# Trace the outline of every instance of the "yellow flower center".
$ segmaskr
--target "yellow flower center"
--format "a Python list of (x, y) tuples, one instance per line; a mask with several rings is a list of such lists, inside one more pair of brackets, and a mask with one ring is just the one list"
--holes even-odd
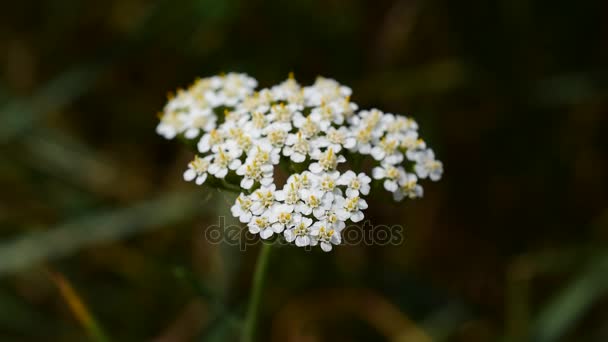
[(327, 171), (332, 170), (336, 168), (338, 162), (337, 157), (333, 151), (333, 148), (329, 148), (325, 154), (319, 161), (319, 163), (325, 171)]
[(350, 212), (355, 211), (359, 208), (358, 207), (359, 198), (357, 195), (356, 197), (350, 198), (346, 200), (344, 205), (344, 209)]

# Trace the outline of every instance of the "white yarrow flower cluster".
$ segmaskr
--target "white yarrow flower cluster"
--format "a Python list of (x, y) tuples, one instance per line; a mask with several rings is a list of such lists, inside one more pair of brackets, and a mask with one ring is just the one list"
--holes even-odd
[[(435, 159), (434, 153), (418, 135), (418, 125), (413, 119), (376, 110), (358, 110), (358, 106), (350, 101), (351, 89), (333, 80), (319, 77), (313, 85), (304, 87), (298, 84), (292, 75), (285, 81), (272, 87), (255, 91), (258, 81), (244, 74), (231, 73), (226, 75), (200, 79), (186, 90), (180, 90), (169, 101), (161, 114), (157, 132), (169, 140), (179, 136), (198, 148), (197, 154), (184, 173), (184, 179), (200, 185), (208, 181), (213, 185), (242, 191), (231, 208), (232, 214), (248, 226), (248, 231), (265, 239), (281, 234), (286, 240), (300, 247), (319, 245), (326, 252), (342, 242), (341, 234), (348, 222), (358, 223), (364, 219), (364, 210), (369, 206), (364, 198), (370, 193), (372, 179), (392, 194), (395, 200), (422, 197), (423, 191), (418, 179), (440, 180), (443, 170), (442, 163)], [(363, 170), (352, 170), (351, 158), (360, 161), (366, 158), (372, 163), (371, 176)], [(275, 184), (275, 174), (281, 170), (292, 170), (285, 184)]]

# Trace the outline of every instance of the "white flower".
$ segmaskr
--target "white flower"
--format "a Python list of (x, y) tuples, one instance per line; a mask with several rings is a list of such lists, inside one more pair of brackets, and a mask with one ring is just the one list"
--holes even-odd
[(411, 131), (417, 131), (418, 127), (417, 123), (412, 119), (407, 117), (390, 114), (385, 114), (381, 121), (384, 126), (385, 130), (390, 134), (396, 134), (405, 133)]
[(406, 155), (407, 159), (411, 161), (415, 161), (420, 153), (426, 149), (426, 144), (423, 140), (418, 138), (418, 132), (414, 131), (407, 131), (402, 137), (400, 144), (400, 148), (406, 150)]
[(251, 118), (244, 123), (245, 129), (249, 132), (256, 131), (252, 136), (259, 136), (259, 132), (262, 132), (267, 126), (271, 122), (268, 118), (263, 112), (259, 111), (253, 111), (251, 114)]
[(289, 206), (291, 212), (293, 211), (296, 205), (300, 200), (299, 191), (299, 187), (293, 182), (288, 182), (283, 189), (275, 192), (275, 197), (277, 201), (284, 202), (284, 205)]
[(310, 234), (311, 230), (310, 227), (314, 221), (311, 219), (306, 217), (302, 217), (300, 221), (296, 223), (293, 227), (284, 231), (284, 235), (285, 239), (289, 242), (295, 242), (296, 246), (301, 247), (308, 246), (311, 242)]
[(437, 181), (441, 178), (443, 171), (443, 164), (439, 161), (435, 160), (434, 152), (430, 148), (417, 155), (416, 164), (414, 168), (415, 171), (418, 176), (423, 179), (429, 177), (432, 181)]
[(275, 186), (276, 185), (272, 184), (266, 187), (262, 187), (254, 191), (251, 197), (254, 202), (251, 207), (251, 210), (254, 215), (261, 215), (265, 211), (272, 207), (275, 202)]
[(285, 106), (282, 102), (281, 104), (273, 105), (270, 110), (269, 119), (274, 122), (288, 123), (291, 127), (294, 111), (289, 106)]
[(325, 131), (334, 123), (338, 125), (342, 125), (344, 121), (343, 115), (332, 107), (325, 104), (322, 104), (321, 106), (314, 108), (311, 112), (309, 116), (310, 121), (318, 123), (318, 127), (319, 127), (321, 131)]
[(371, 149), (371, 154), (374, 159), (386, 163), (394, 165), (403, 162), (403, 154), (398, 150), (399, 144), (398, 140), (389, 137), (385, 137), (380, 140), (378, 144)]
[(317, 177), (309, 171), (305, 171), (300, 174), (294, 174), (288, 178), (288, 183), (293, 183), (298, 190), (306, 189), (310, 189), (316, 186), (317, 181)]
[(280, 233), (286, 229), (292, 228), (295, 224), (301, 220), (301, 215), (293, 212), (294, 207), (289, 205), (283, 204), (276, 204), (271, 210), (272, 219), (273, 223), (272, 228), (275, 233)]
[(231, 208), (232, 215), (237, 218), (239, 218), (239, 221), (243, 223), (247, 223), (251, 220), (252, 216), (251, 209), (253, 202), (250, 197), (241, 193), (237, 198), (235, 204)]
[(332, 172), (324, 173), (318, 175), (318, 187), (322, 192), (326, 193), (341, 194), (341, 189), (337, 187), (338, 183), (337, 182), (341, 174), (337, 171)]
[(329, 104), (332, 108), (338, 112), (346, 119), (352, 117), (357, 109), (358, 109), (358, 105), (357, 104), (350, 101), (350, 96), (346, 96), (346, 97), (334, 101)]
[(249, 151), (253, 144), (253, 140), (249, 135), (245, 134), (240, 134), (233, 138), (226, 139), (226, 142), (218, 146), (218, 148), (222, 148), (228, 151), (237, 158), (241, 157), (245, 151)]
[(309, 106), (318, 106), (325, 102), (328, 103), (339, 99), (348, 97), (352, 94), (352, 90), (348, 87), (341, 85), (333, 79), (318, 77), (313, 85), (314, 86), (306, 87), (303, 89), (305, 97)]
[(332, 250), (332, 245), (337, 245), (341, 243), (340, 233), (328, 226), (326, 222), (321, 221), (314, 224), (311, 230), (312, 241), (310, 245), (315, 245), (320, 244), (322, 251), (328, 252)]
[(216, 96), (227, 106), (234, 106), (245, 97), (253, 92), (253, 90), (257, 85), (257, 81), (245, 74), (230, 73), (223, 77), (223, 86)]
[(301, 163), (305, 161), (306, 157), (310, 152), (312, 147), (310, 141), (303, 135), (301, 131), (297, 131), (299, 132), (295, 134), (289, 134), (286, 139), (286, 145), (283, 149), (283, 155), (289, 157), (292, 161), (297, 163)]
[(375, 167), (372, 171), (372, 175), (374, 179), (385, 179), (384, 184), (384, 188), (388, 191), (393, 192), (397, 190), (398, 186), (398, 180), (402, 177), (405, 172), (402, 167), (396, 167), (388, 164), (384, 164), (379, 167)]
[(302, 133), (304, 137), (310, 138), (316, 136), (322, 128), (320, 128), (316, 121), (310, 116), (305, 117), (299, 112), (295, 114), (293, 121), (295, 127)]
[(280, 157), (279, 150), (274, 148), (268, 143), (264, 141), (260, 141), (257, 145), (252, 148), (248, 153), (248, 161), (254, 161), (261, 164), (268, 164), (275, 165), (280, 162)]
[(325, 193), (316, 189), (312, 190), (304, 189), (300, 191), (300, 195), (303, 201), (298, 203), (295, 209), (299, 212), (304, 215), (309, 215), (312, 213), (314, 217), (318, 219), (323, 216), (326, 210), (330, 209), (333, 199), (333, 194), (329, 193)]
[(323, 172), (328, 172), (335, 171), (339, 163), (342, 163), (346, 161), (345, 157), (341, 155), (334, 154), (333, 148), (329, 147), (327, 151), (323, 152), (319, 150), (315, 150), (311, 155), (312, 159), (318, 160), (318, 162), (311, 163), (309, 167), (310, 171), (316, 174)]
[[(419, 136), (417, 123), (411, 118), (383, 112), (377, 109), (358, 111), (358, 106), (350, 101), (351, 89), (331, 79), (318, 77), (312, 86), (301, 87), (291, 75), (287, 80), (270, 88), (255, 90), (257, 81), (245, 74), (230, 73), (225, 75), (199, 79), (186, 90), (178, 90), (177, 95), (169, 99), (160, 116), (157, 132), (169, 140), (181, 135), (186, 139), (197, 139), (198, 154), (189, 164), (183, 175), (185, 180), (203, 184), (210, 174), (222, 181), (212, 185), (239, 185), (243, 191), (231, 207), (231, 214), (247, 225), (250, 232), (266, 239), (283, 232), (286, 240), (299, 246), (318, 245), (327, 252), (340, 243), (342, 230), (346, 227), (346, 221), (360, 222), (368, 205), (363, 196), (369, 195), (371, 178), (364, 172), (357, 173), (348, 166), (357, 167), (373, 162), (372, 177), (383, 183), (384, 188), (392, 193), (395, 200), (421, 197), (424, 191), (417, 180), (425, 178), (438, 181), (443, 171), (443, 166)], [(275, 164), (286, 170), (298, 170), (288, 175), (286, 183), (278, 191), (274, 177)], [(355, 157), (352, 165), (343, 165), (348, 157)]]
[(185, 138), (189, 139), (193, 139), (197, 137), (201, 131), (208, 132), (215, 128), (217, 117), (212, 113), (211, 109), (205, 109), (203, 110), (192, 110), (189, 115), (186, 119), (185, 125), (187, 128), (184, 134)]
[(259, 182), (263, 186), (267, 186), (271, 184), (273, 180), (273, 166), (270, 164), (261, 164), (255, 160), (247, 163), (240, 166), (236, 171), (237, 175), (243, 176), (240, 185), (243, 189), (251, 189), (251, 188), (255, 182)]
[(338, 208), (335, 202), (334, 203), (330, 209), (326, 211), (325, 212), (319, 219), (319, 221), (323, 221), (323, 222), (327, 223), (327, 226), (339, 232), (341, 232), (345, 227), (346, 226), (345, 221), (340, 219), (336, 213), (336, 211)]
[(213, 156), (213, 163), (209, 167), (208, 172), (218, 178), (223, 179), (227, 174), (229, 169), (232, 170), (236, 170), (241, 164), (241, 162), (233, 152), (220, 150), (215, 154)]
[(289, 132), (291, 128), (291, 125), (279, 122), (275, 122), (268, 126), (263, 131), (269, 144), (274, 148), (281, 149), (285, 144)]
[(214, 152), (214, 153), (218, 151), (219, 145), (223, 142), (224, 138), (222, 133), (218, 130), (213, 129), (209, 133), (205, 133), (202, 137), (197, 145), (198, 150), (202, 153), (206, 153), (210, 151)]
[(370, 127), (364, 126), (356, 129), (354, 133), (355, 141), (356, 139), (356, 144), (350, 149), (364, 155), (370, 154), (372, 149), (373, 129)]
[(323, 136), (318, 139), (318, 147), (326, 147), (331, 148), (337, 153), (341, 151), (343, 147), (347, 149), (351, 149), (355, 146), (357, 141), (345, 127), (341, 127), (338, 129), (331, 127), (326, 132), (325, 136)]
[(393, 196), (396, 201), (400, 201), (407, 197), (411, 199), (422, 197), (423, 193), (423, 188), (417, 183), (417, 179), (416, 175), (407, 173), (399, 180), (399, 187), (393, 194)]
[(269, 212), (265, 212), (260, 216), (256, 216), (251, 219), (248, 224), (249, 232), (253, 234), (259, 234), (262, 239), (268, 239), (274, 234), (274, 230), (272, 228), (272, 217)]
[(299, 84), (295, 80), (292, 73), (290, 73), (289, 78), (285, 81), (278, 85), (272, 87), (271, 91), (273, 96), (277, 100), (284, 100), (282, 101), (288, 100), (292, 98), (301, 92), (301, 88)]
[(174, 111), (170, 111), (163, 114), (161, 114), (161, 122), (157, 125), (156, 132), (167, 139), (172, 139), (176, 136), (183, 131), (184, 127), (185, 127), (186, 117), (184, 113), (179, 113)]
[(359, 222), (364, 219), (364, 215), (361, 210), (367, 209), (368, 206), (366, 201), (357, 196), (355, 197), (345, 198), (338, 196), (335, 201), (336, 210), (336, 214), (340, 220), (345, 221), (349, 219), (353, 222)]
[(347, 197), (355, 197), (360, 195), (358, 194), (368, 195), (370, 190), (370, 186), (371, 178), (366, 174), (362, 172), (357, 175), (352, 171), (349, 170), (340, 177), (337, 182), (338, 185), (344, 185), (348, 187), (345, 193)]
[(193, 181), (196, 177), (195, 184), (199, 185), (203, 184), (207, 178), (208, 174), (207, 172), (210, 165), (211, 155), (203, 158), (198, 157), (200, 156), (195, 156), (195, 159), (188, 164), (188, 169), (184, 172), (183, 176), (186, 181)]

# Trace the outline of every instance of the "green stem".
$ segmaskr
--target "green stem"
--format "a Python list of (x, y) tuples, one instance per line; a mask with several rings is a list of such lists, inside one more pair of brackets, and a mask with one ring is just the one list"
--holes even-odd
[(252, 290), (246, 314), (241, 342), (254, 342), (257, 322), (259, 314), (259, 310), (264, 284), (265, 276), (268, 264), (272, 243), (263, 242), (256, 262), (255, 271), (253, 278)]
[(221, 187), (225, 190), (233, 192), (238, 194), (242, 192), (243, 190), (239, 187), (226, 181), (225, 179), (221, 179)]

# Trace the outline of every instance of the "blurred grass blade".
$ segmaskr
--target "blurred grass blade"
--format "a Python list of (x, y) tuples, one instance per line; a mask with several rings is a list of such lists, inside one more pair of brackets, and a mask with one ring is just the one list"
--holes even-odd
[(231, 315), (217, 315), (208, 325), (209, 328), (202, 333), (198, 341), (210, 342), (214, 342), (229, 341), (233, 339), (236, 334), (239, 330), (241, 325), (241, 321), (236, 319)]
[(99, 342), (105, 342), (109, 341), (107, 336), (94, 317), (90, 312), (80, 296), (78, 294), (71, 284), (64, 276), (57, 272), (49, 271), (48, 273), (50, 278), (57, 287), (61, 295), (68, 305), (70, 309), (76, 318), (88, 333), (92, 340)]
[(420, 324), (421, 330), (427, 332), (432, 341), (448, 341), (455, 331), (456, 331), (464, 324), (474, 319), (474, 315), (470, 311), (464, 304), (456, 302), (449, 302), (431, 314)]
[(21, 270), (47, 260), (66, 256), (86, 247), (103, 242), (112, 241), (124, 238), (166, 225), (170, 225), (192, 217), (201, 211), (201, 197), (195, 193), (175, 193), (155, 199), (141, 202), (130, 207), (93, 213), (81, 218), (62, 224), (47, 231), (30, 233), (0, 244), (0, 275)]
[(49, 113), (60, 110), (71, 103), (93, 87), (98, 78), (118, 59), (122, 58), (132, 52), (137, 50), (138, 45), (144, 41), (153, 37), (153, 32), (158, 29), (159, 21), (174, 9), (179, 9), (181, 6), (173, 6), (172, 2), (164, 0), (151, 5), (135, 22), (134, 29), (126, 39), (117, 42), (112, 46), (104, 48), (89, 61), (73, 67), (61, 73), (41, 87), (31, 96), (26, 98), (13, 100), (0, 107), (0, 144), (5, 144), (19, 137)]
[(59, 110), (79, 97), (90, 87), (97, 78), (102, 68), (98, 65), (83, 65), (72, 69), (63, 73), (53, 80), (49, 82), (30, 98), (22, 100), (15, 100), (0, 108), (0, 143), (6, 143), (19, 136), (39, 120), (43, 118), (44, 114)]
[(606, 285), (608, 282), (608, 254), (603, 254), (595, 257), (562, 292), (557, 295), (540, 313), (535, 325), (534, 341), (555, 341), (561, 338), (594, 303), (600, 297), (608, 292), (608, 288)]
[(1, 306), (0, 315), (0, 331), (7, 333), (26, 334), (35, 338), (42, 340), (56, 334), (61, 330), (66, 328), (65, 324), (55, 316), (43, 313), (19, 296), (15, 295), (14, 291), (3, 288), (0, 288), (0, 302)]
[(225, 341), (228, 333), (233, 332), (242, 324), (241, 319), (235, 314), (233, 309), (226, 306), (221, 297), (206, 285), (201, 282), (193, 273), (182, 267), (174, 269), (175, 276), (180, 280), (189, 284), (200, 298), (208, 302), (212, 319), (206, 324), (207, 328), (201, 333), (201, 341)]
[(23, 139), (24, 145), (27, 152), (22, 156), (18, 156), (31, 168), (44, 173), (55, 176), (61, 180), (98, 194), (114, 194), (118, 189), (113, 186), (121, 177), (123, 182), (137, 182), (133, 175), (123, 172), (119, 174), (117, 165), (113, 161), (102, 158), (86, 145), (77, 140), (70, 138), (61, 132), (49, 129), (33, 132)]

